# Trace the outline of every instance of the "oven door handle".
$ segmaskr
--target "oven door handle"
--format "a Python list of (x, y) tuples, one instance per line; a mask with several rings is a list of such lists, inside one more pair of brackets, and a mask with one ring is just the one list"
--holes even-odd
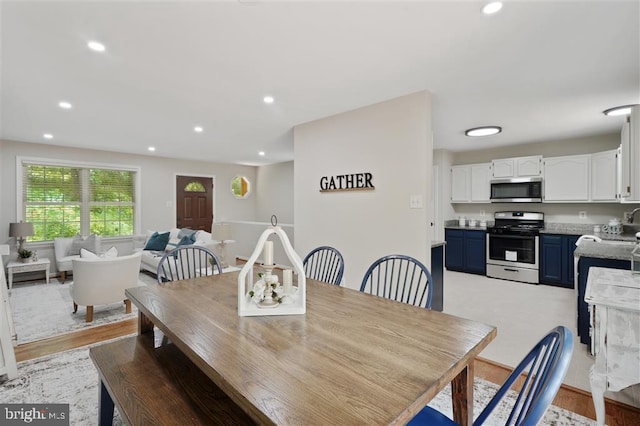
[(513, 272), (517, 272), (516, 273), (520, 271), (516, 269), (504, 268), (505, 271)]
[(535, 239), (535, 236), (530, 236), (532, 235), (527, 236), (517, 235), (495, 234), (489, 234), (490, 239), (491, 238), (498, 238), (517, 239)]

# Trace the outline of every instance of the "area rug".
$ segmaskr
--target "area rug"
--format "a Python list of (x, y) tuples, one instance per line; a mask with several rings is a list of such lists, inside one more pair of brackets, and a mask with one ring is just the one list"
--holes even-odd
[[(120, 302), (108, 305), (95, 305), (94, 310), (94, 317), (92, 322), (86, 323), (86, 306), (79, 306), (77, 312), (73, 314), (73, 303), (70, 292), (71, 282), (60, 284), (53, 279), (50, 284), (39, 283), (14, 285), (10, 295), (10, 300), (18, 344), (34, 341), (88, 328), (133, 318), (137, 316), (137, 308), (132, 304), (132, 314), (126, 314), (124, 303)], [(144, 285), (146, 280), (141, 273), (141, 279), (139, 283)]]
[[(96, 345), (91, 345), (84, 347), (18, 363), (18, 377), (12, 380), (6, 380), (6, 376), (2, 376), (4, 382), (0, 384), (0, 402), (8, 404), (32, 403), (37, 404), (69, 404), (69, 425), (98, 425), (99, 377), (93, 363), (89, 357), (89, 348)], [(116, 409), (113, 425), (124, 425)]]
[[(52, 355), (18, 363), (18, 378), (0, 384), (0, 400), (4, 403), (70, 403), (70, 425), (96, 425), (98, 412), (98, 375), (89, 356), (89, 346)], [(545, 425), (570, 426), (595, 425), (594, 421), (552, 405), (547, 412), (541, 424)], [(475, 417), (480, 413), (478, 409), (484, 407), (495, 393), (498, 386), (477, 377), (474, 384), (474, 397)], [(429, 405), (452, 417), (450, 386), (446, 386)], [(509, 406), (497, 408), (496, 416), (489, 419), (486, 425), (496, 425), (505, 424)], [(122, 421), (116, 410), (114, 425), (121, 425)]]

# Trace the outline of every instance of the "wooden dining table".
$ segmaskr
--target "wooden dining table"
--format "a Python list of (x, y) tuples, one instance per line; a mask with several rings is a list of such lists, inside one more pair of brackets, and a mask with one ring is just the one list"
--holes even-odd
[(306, 425), (405, 424), (446, 386), (451, 384), (454, 420), (463, 425), (473, 423), (473, 364), (475, 357), (496, 337), (496, 327), (367, 294), (354, 290), (307, 279), (306, 314), (296, 315), (239, 317), (237, 309), (237, 272), (206, 277), (127, 289), (125, 294), (139, 310), (139, 333), (150, 333), (156, 327), (242, 409), (258, 424)]

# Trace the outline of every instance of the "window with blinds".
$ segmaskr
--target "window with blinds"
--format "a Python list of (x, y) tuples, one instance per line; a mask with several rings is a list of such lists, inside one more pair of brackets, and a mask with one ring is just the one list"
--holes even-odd
[(29, 237), (27, 241), (43, 241), (52, 240), (57, 237), (68, 237), (80, 234), (85, 236), (94, 233), (104, 237), (133, 235), (136, 204), (136, 171), (66, 165), (38, 164), (24, 161), (22, 165), (22, 200), (24, 221), (33, 223), (35, 236)]

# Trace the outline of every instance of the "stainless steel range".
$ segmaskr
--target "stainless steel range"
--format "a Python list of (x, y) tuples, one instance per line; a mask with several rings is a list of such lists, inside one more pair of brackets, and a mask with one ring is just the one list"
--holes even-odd
[(486, 255), (487, 259), (486, 274), (491, 277), (535, 284), (539, 284), (539, 230), (544, 228), (544, 214), (535, 212), (509, 211), (495, 212), (494, 218), (495, 223), (493, 227), (487, 228), (486, 243)]

